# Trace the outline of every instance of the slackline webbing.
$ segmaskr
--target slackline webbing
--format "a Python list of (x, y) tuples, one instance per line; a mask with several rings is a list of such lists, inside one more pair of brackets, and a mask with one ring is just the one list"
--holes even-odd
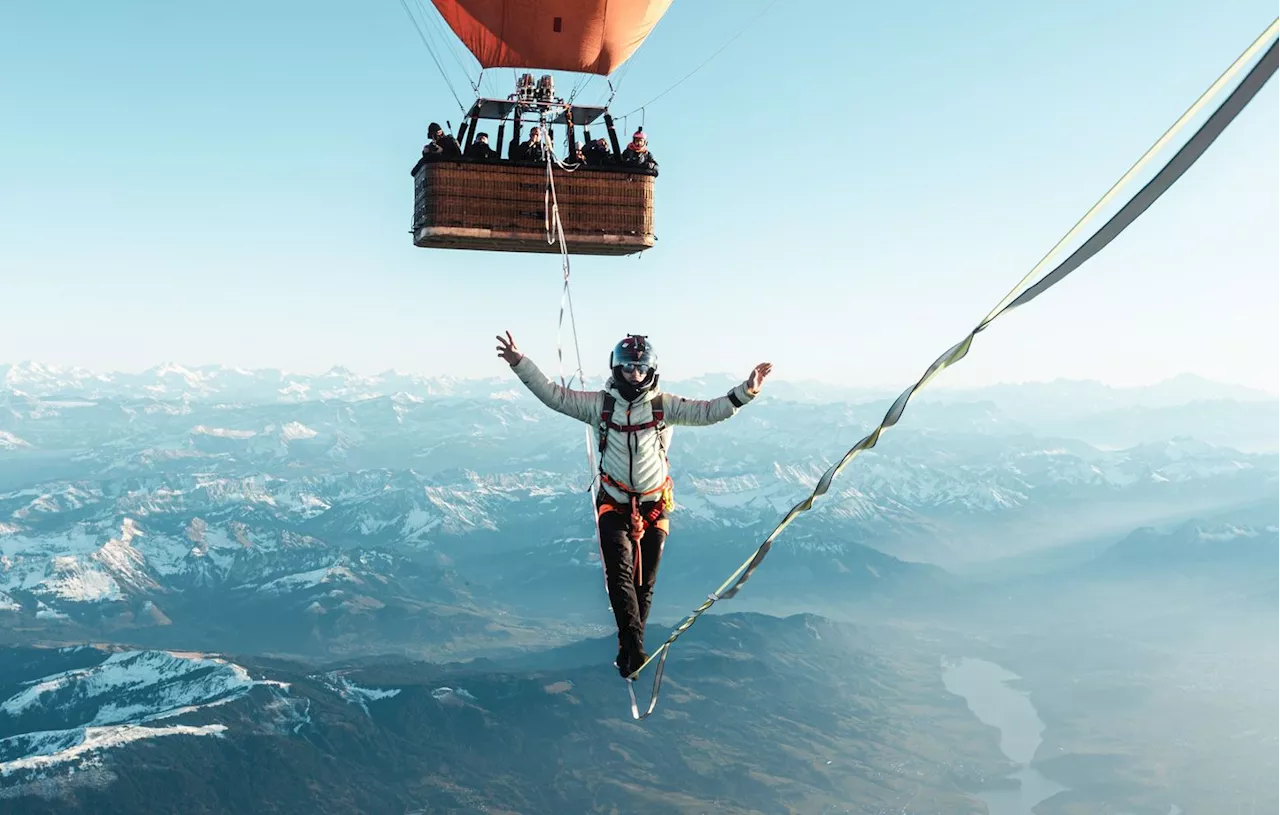
[[(895, 400), (877, 427), (824, 473), (809, 496), (793, 507), (784, 517), (756, 551), (713, 593), (671, 632), (670, 636), (648, 659), (625, 679), (634, 720), (646, 719), (656, 707), (666, 660), (671, 646), (715, 602), (735, 596), (769, 552), (776, 538), (798, 515), (812, 508), (816, 499), (827, 492), (833, 479), (862, 451), (874, 447), (883, 432), (898, 422), (911, 396), (926, 386), (937, 374), (965, 357), (976, 336), (998, 317), (1033, 300), (1099, 252), (1132, 223), (1181, 177), (1221, 134), (1277, 70), (1277, 42), (1273, 43), (1240, 83), (1158, 173), (1112, 217), (1064, 261), (1029, 287), (1019, 291), (1047, 262), (1151, 157), (1200, 110), (1202, 106), (1270, 40), (1275, 39), (1280, 17), (1272, 23), (1131, 168), (985, 318), (966, 337), (935, 360), (920, 379)], [(643, 715), (639, 710), (632, 685), (636, 677), (657, 658), (650, 703)]]

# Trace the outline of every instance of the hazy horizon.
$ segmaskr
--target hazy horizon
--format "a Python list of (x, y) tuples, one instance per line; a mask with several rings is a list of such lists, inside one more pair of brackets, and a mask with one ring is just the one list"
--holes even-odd
[[(220, 370), (248, 373), (274, 372), (284, 376), (316, 377), (340, 370), (364, 378), (393, 375), (462, 382), (482, 382), (511, 378), (513, 385), (519, 382), (500, 360), (494, 371), (462, 375), (434, 372), (426, 368), (359, 368), (339, 362), (314, 368), (287, 367), (276, 365), (243, 366), (213, 362), (194, 364), (168, 359), (139, 367), (94, 367), (70, 364), (52, 364), (39, 359), (0, 360), (0, 369), (34, 365), (50, 373), (87, 372), (98, 376), (115, 375), (137, 376), (177, 369), (192, 372)], [(949, 369), (932, 381), (921, 397), (929, 393), (1031, 385), (1076, 384), (1097, 384), (1117, 390), (1139, 390), (1171, 383), (1193, 381), (1199, 384), (1247, 389), (1261, 396), (1280, 398), (1280, 392), (1274, 383), (1253, 384), (1187, 371), (1136, 381), (1109, 381), (1096, 377), (1048, 377), (1037, 379), (994, 379), (976, 384), (948, 381)], [(864, 382), (849, 378), (791, 377), (775, 371), (767, 381), (798, 386), (815, 385), (863, 390), (881, 390), (895, 395), (915, 381), (922, 371), (905, 372), (901, 382)], [(685, 381), (703, 378), (740, 376), (738, 372), (725, 369), (685, 372), (680, 378), (665, 376), (666, 381)], [(598, 384), (591, 376), (606, 377), (608, 372), (605, 366), (583, 365), (589, 385)], [(548, 376), (557, 378), (555, 353), (548, 359), (534, 359)], [(573, 372), (567, 364), (564, 371), (566, 378)], [(744, 379), (749, 371), (740, 373)]]

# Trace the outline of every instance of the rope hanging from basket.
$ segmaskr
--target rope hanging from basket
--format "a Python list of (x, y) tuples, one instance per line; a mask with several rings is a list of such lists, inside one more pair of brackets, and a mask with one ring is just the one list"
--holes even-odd
[[(560, 215), (555, 187), (554, 166), (558, 165), (570, 172), (577, 167), (569, 168), (553, 156), (553, 151), (547, 148), (546, 153), (547, 182), (544, 197), (544, 226), (548, 245), (558, 244), (561, 257), (563, 283), (557, 331), (557, 374), (562, 387), (571, 387), (573, 376), (566, 382), (563, 371), (563, 347), (562, 336), (566, 305), (568, 310), (577, 364), (576, 376), (581, 386), (586, 386), (570, 288), (570, 278), (571, 274), (570, 257)], [(591, 494), (593, 520), (595, 516), (594, 508), (596, 483), (595, 447), (592, 436), (592, 429), (589, 424), (585, 430), (589, 474), (591, 479), (587, 489)]]

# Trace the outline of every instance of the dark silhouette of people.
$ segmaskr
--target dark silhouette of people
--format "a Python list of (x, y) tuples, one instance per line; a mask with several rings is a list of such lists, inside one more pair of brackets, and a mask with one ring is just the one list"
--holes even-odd
[(615, 163), (615, 159), (604, 137), (600, 137), (586, 143), (582, 148), (583, 155), (587, 164), (591, 166), (601, 166)]
[(547, 156), (546, 149), (546, 144), (542, 141), (540, 128), (536, 126), (530, 129), (528, 140), (523, 143), (512, 145), (510, 159), (520, 161), (545, 162)]
[[(641, 169), (657, 173), (658, 163), (648, 147), (647, 136), (640, 127), (619, 157), (615, 157), (605, 137), (591, 139), (575, 147), (568, 159), (581, 165), (596, 167), (608, 166)], [(425, 162), (465, 157), (472, 160), (493, 161), (501, 160), (501, 154), (490, 145), (488, 133), (477, 133), (464, 152), (456, 138), (443, 130), (438, 123), (432, 122), (428, 128), (429, 141), (424, 145), (421, 158), (413, 167), (410, 174), (415, 176)], [(525, 141), (518, 142), (514, 139), (509, 143), (508, 158), (513, 161), (536, 163), (545, 162), (552, 147), (543, 137), (542, 129), (534, 125)]]
[(451, 158), (457, 158), (462, 156), (462, 151), (455, 137), (445, 132), (438, 123), (432, 122), (428, 128), (428, 142), (423, 147), (422, 156), (411, 170), (411, 175), (415, 176), (425, 162)]
[(499, 158), (498, 154), (489, 146), (488, 139), (488, 134), (482, 132), (477, 134), (474, 141), (467, 146), (464, 155), (468, 158), (486, 160), (491, 160)]
[(433, 154), (446, 158), (461, 157), (462, 152), (459, 144), (454, 136), (445, 132), (438, 124), (433, 122), (429, 125), (428, 132), (429, 142), (424, 148), (424, 155)]

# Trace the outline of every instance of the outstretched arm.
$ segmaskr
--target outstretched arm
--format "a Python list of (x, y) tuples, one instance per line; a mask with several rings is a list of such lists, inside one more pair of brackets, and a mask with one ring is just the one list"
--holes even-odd
[(764, 378), (770, 373), (772, 367), (770, 363), (762, 363), (755, 367), (747, 380), (734, 387), (727, 395), (710, 400), (694, 400), (672, 395), (667, 396), (666, 418), (670, 425), (703, 426), (714, 424), (729, 418), (737, 413), (738, 409), (754, 399), (758, 394)]
[(535, 364), (517, 349), (508, 331), (505, 339), (499, 335), (498, 355), (503, 358), (536, 398), (553, 410), (588, 424), (595, 424), (599, 417), (602, 405), (599, 392), (575, 390), (558, 385), (545, 376)]

